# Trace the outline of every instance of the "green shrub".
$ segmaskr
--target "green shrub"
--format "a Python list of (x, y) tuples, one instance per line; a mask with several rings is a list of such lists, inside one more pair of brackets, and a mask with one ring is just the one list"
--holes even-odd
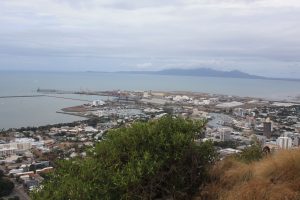
[(241, 153), (237, 155), (237, 159), (246, 163), (250, 163), (254, 161), (257, 161), (263, 158), (263, 153), (261, 145), (257, 143), (255, 143), (250, 146), (245, 148)]
[(139, 122), (134, 124), (129, 128), (122, 128), (109, 131), (104, 141), (98, 143), (85, 159), (75, 159), (68, 161), (60, 161), (58, 169), (44, 185), (43, 189), (32, 194), (32, 198), (36, 200), (41, 199), (70, 199), (74, 200), (79, 199), (96, 199), (111, 200), (128, 199), (132, 200), (139, 199), (151, 199), (171, 197), (175, 199), (188, 199), (197, 189), (207, 177), (207, 166), (213, 162), (216, 155), (212, 144), (208, 142), (206, 143), (196, 144), (193, 139), (197, 137), (202, 133), (205, 123), (200, 121), (185, 120), (180, 118), (174, 118), (167, 116), (155, 121), (144, 123)]

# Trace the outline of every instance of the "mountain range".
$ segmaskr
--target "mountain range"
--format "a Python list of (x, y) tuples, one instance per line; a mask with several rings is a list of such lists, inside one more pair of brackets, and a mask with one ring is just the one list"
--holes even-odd
[(163, 75), (184, 76), (192, 76), (209, 77), (213, 77), (232, 78), (255, 79), (278, 80), (295, 81), (300, 81), (300, 79), (280, 78), (268, 77), (249, 74), (238, 70), (226, 71), (217, 70), (209, 68), (197, 68), (193, 69), (166, 69), (158, 71), (119, 71), (115, 73), (137, 74), (142, 74)]

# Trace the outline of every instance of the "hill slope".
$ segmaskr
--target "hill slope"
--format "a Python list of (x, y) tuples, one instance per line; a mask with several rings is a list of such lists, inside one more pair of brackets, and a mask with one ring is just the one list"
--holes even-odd
[(195, 197), (195, 200), (235, 200), (239, 199), (248, 200), (258, 199), (267, 200), (300, 200), (300, 150), (294, 150), (292, 151), (284, 151), (278, 152), (273, 155), (263, 159), (263, 160), (247, 164), (243, 163), (232, 158), (226, 159), (222, 161), (211, 170), (211, 183), (207, 185), (197, 197)]

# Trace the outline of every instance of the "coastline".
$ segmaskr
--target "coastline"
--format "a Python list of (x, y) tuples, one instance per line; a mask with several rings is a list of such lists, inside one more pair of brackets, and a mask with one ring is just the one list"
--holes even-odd
[[(93, 99), (102, 98), (105, 96), (109, 97), (113, 99), (118, 99), (129, 100), (128, 96), (135, 95), (138, 99), (133, 99), (133, 103), (141, 104), (139, 103), (154, 104), (157, 99), (160, 101), (164, 98), (168, 96), (184, 95), (196, 98), (216, 98), (223, 99), (223, 101), (241, 101), (248, 102), (246, 101), (261, 102), (266, 102), (270, 105), (278, 103), (279, 106), (285, 106), (300, 105), (300, 101), (292, 101), (287, 99), (281, 100), (277, 100), (265, 98), (249, 97), (245, 97), (222, 94), (212, 94), (200, 92), (182, 91), (151, 91), (150, 93), (154, 94), (154, 101), (151, 101), (151, 97), (143, 98), (142, 96), (144, 92), (149, 92), (149, 91), (130, 91), (126, 90), (123, 91), (119, 90), (93, 91), (83, 92), (85, 91), (64, 91), (60, 90), (50, 89), (43, 90), (39, 89), (33, 97), (49, 98), (53, 98), (62, 99), (65, 101), (69, 101), (73, 103), (77, 102), (75, 106), (60, 107), (56, 110), (50, 111), (67, 116), (79, 117), (83, 119), (78, 121), (84, 121), (92, 118), (96, 116), (90, 113), (97, 111), (97, 108), (86, 106), (91, 104), (93, 101), (84, 99), (84, 97), (92, 97)], [(81, 98), (69, 97), (63, 95), (80, 95)], [(56, 123), (46, 123), (34, 126), (35, 127), (44, 126), (47, 124), (58, 124)], [(23, 96), (10, 96), (10, 98), (17, 98), (28, 97), (25, 95)], [(66, 123), (71, 123), (79, 120), (72, 120)], [(163, 100), (164, 104), (169, 103)], [(110, 104), (114, 104), (109, 99)], [(33, 125), (28, 124), (28, 128)], [(14, 127), (9, 127), (9, 129)], [(185, 105), (189, 104), (182, 104)]]

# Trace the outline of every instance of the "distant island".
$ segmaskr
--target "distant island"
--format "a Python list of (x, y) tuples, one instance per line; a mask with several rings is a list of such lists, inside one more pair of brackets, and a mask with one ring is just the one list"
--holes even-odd
[(136, 74), (142, 74), (163, 75), (184, 76), (190, 76), (211, 77), (232, 78), (255, 79), (276, 80), (296, 81), (300, 81), (300, 79), (281, 78), (267, 77), (263, 76), (253, 75), (237, 70), (225, 71), (212, 69), (210, 68), (196, 68), (194, 69), (168, 69), (157, 71), (123, 71), (113, 72), (115, 73)]

